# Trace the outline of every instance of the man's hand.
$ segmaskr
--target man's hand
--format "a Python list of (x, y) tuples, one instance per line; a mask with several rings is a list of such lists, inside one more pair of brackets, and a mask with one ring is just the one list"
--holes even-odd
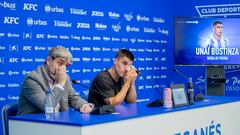
[(84, 105), (80, 108), (80, 112), (85, 113), (90, 113), (94, 107), (94, 105), (90, 103), (86, 103), (88, 104), (82, 104)]
[(66, 72), (66, 66), (62, 66), (58, 68), (56, 68), (56, 73), (55, 78), (57, 82), (57, 83), (61, 83), (62, 86), (64, 86), (66, 82), (67, 77)]
[(124, 77), (124, 82), (126, 83), (130, 83), (135, 82), (135, 81), (137, 77), (136, 69), (132, 67), (131, 67), (129, 71), (128, 71)]

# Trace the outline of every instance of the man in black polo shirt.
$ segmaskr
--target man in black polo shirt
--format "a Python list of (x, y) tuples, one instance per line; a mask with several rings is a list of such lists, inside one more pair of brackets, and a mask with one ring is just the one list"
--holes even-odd
[(95, 106), (100, 106), (109, 104), (113, 105), (117, 105), (121, 104), (124, 99), (126, 103), (132, 103), (136, 102), (136, 91), (135, 82), (137, 75), (136, 70), (132, 65), (134, 58), (133, 54), (129, 51), (125, 49), (121, 49), (116, 55), (114, 59), (114, 63), (111, 68), (101, 72), (96, 76), (91, 85), (91, 88), (89, 92), (88, 101), (95, 104)]

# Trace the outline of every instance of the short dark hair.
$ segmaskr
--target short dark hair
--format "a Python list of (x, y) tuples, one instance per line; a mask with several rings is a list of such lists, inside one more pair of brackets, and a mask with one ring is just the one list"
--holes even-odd
[(220, 21), (214, 21), (213, 23), (213, 27), (214, 26), (218, 24), (224, 24)]
[(124, 56), (128, 58), (132, 61), (134, 61), (134, 56), (129, 50), (125, 49), (122, 49), (118, 51), (115, 57), (116, 58), (120, 58), (124, 57)]

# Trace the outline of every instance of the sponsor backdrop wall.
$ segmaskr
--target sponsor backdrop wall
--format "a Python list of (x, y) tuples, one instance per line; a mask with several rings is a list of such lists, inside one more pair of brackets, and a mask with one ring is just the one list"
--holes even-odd
[[(156, 99), (162, 92), (158, 90), (168, 86), (169, 70), (173, 64), (173, 10), (173, 1), (164, 1), (152, 0), (148, 1), (140, 0), (120, 0), (122, 1), (115, 0), (105, 1), (101, 0), (87, 1), (77, 1), (68, 0), (58, 1), (54, 0), (44, 1), (33, 1), (1, 0), (0, 3), (0, 95), (0, 109), (7, 103), (17, 101), (20, 90), (21, 84), (25, 76), (39, 65), (43, 64), (48, 52), (53, 46), (62, 45), (66, 47), (74, 54), (73, 65), (67, 69), (71, 79), (79, 79), (83, 85), (90, 86), (92, 80), (97, 73), (110, 67), (113, 62), (113, 58), (118, 50), (122, 48), (126, 48), (133, 52), (135, 56), (134, 66), (141, 71), (148, 81), (144, 80), (140, 75), (137, 80), (137, 84), (138, 102), (149, 101)], [(82, 97), (87, 98), (88, 90), (80, 86), (73, 86)]]
[[(240, 1), (238, 0), (229, 1), (225, 0), (217, 1), (218, 0), (209, 1), (193, 0), (189, 0), (185, 1), (189, 4), (186, 4), (181, 1), (175, 0), (174, 3), (175, 3), (174, 12), (174, 17), (207, 17), (212, 18), (216, 17), (221, 18), (227, 17), (228, 18), (239, 18), (240, 16)], [(225, 65), (225, 75), (226, 79), (225, 90), (225, 95), (228, 96), (239, 96), (240, 94), (240, 66), (238, 65)], [(196, 91), (200, 90), (205, 91), (206, 86), (205, 85), (205, 66), (177, 66), (176, 68), (180, 70), (181, 72), (186, 73), (187, 76), (191, 76), (196, 84)], [(175, 77), (174, 81), (178, 82), (183, 83), (183, 78), (178, 76), (177, 74), (173, 74)], [(231, 36), (236, 36), (237, 39), (239, 35), (233, 35)], [(225, 26), (224, 29), (228, 29)], [(229, 44), (231, 44), (231, 41), (229, 41)]]

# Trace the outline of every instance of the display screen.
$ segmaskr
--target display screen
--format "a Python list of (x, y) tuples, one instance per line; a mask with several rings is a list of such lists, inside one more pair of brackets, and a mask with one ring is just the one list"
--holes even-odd
[(229, 65), (240, 64), (240, 58), (239, 54), (240, 44), (240, 31), (238, 27), (240, 23), (240, 18), (184, 18), (176, 17), (175, 20), (175, 27), (174, 59), (174, 64), (177, 65)]

